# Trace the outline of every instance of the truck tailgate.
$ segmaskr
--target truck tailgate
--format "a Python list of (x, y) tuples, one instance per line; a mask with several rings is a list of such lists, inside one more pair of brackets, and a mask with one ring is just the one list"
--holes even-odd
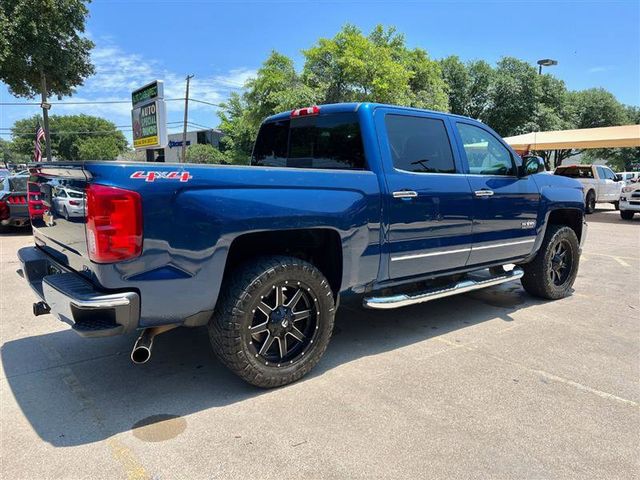
[(30, 169), (29, 192), (28, 198), (35, 243), (62, 264), (80, 272), (85, 270), (84, 265), (88, 261), (85, 221), (87, 175), (81, 163), (65, 164), (40, 165)]

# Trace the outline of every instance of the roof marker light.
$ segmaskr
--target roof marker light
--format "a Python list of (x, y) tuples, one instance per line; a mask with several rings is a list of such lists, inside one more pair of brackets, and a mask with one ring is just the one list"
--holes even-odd
[(320, 111), (320, 107), (316, 105), (308, 107), (302, 108), (292, 110), (291, 115), (289, 116), (294, 117), (314, 115), (318, 115)]

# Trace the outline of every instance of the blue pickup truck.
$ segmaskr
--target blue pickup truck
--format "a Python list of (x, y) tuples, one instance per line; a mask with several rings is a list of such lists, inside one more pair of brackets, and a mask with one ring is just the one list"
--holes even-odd
[[(39, 206), (31, 212), (35, 245), (18, 251), (24, 277), (40, 299), (34, 305), (35, 315), (51, 313), (87, 338), (141, 331), (130, 356), (138, 364), (150, 359), (154, 336), (177, 326), (207, 326), (213, 350), (222, 362), (243, 379), (259, 387), (274, 387), (293, 382), (311, 370), (327, 348), (340, 299), (355, 299), (370, 309), (393, 309), (520, 279), (525, 290), (538, 298), (557, 299), (571, 294), (586, 233), (582, 186), (573, 179), (545, 174), (539, 157), (520, 157), (486, 125), (469, 118), (416, 109), (368, 103), (312, 106), (272, 116), (263, 121), (253, 150), (251, 166), (101, 162), (54, 162), (30, 166), (28, 201)], [(69, 190), (84, 192), (84, 215), (64, 216), (58, 196)]]

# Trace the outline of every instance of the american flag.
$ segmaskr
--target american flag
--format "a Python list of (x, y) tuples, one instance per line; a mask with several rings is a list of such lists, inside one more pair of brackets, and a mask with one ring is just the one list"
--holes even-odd
[(38, 122), (36, 130), (34, 150), (34, 162), (40, 162), (42, 158), (42, 151), (40, 143), (45, 136), (45, 133), (41, 126), (39, 122)]

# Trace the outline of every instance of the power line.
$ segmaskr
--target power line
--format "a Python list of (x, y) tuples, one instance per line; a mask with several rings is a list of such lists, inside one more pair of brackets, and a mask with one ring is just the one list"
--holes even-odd
[[(113, 104), (131, 104), (131, 100), (107, 100), (101, 101), (95, 100), (97, 101), (85, 101), (63, 102), (48, 102), (49, 104), (62, 106), (69, 105), (90, 105)], [(41, 102), (0, 102), (0, 106), (40, 106)], [(190, 98), (189, 101), (191, 101), (217, 107), (222, 107), (222, 105), (202, 100)], [(165, 101), (183, 101), (186, 99), (184, 98), (177, 98), (165, 99)]]

